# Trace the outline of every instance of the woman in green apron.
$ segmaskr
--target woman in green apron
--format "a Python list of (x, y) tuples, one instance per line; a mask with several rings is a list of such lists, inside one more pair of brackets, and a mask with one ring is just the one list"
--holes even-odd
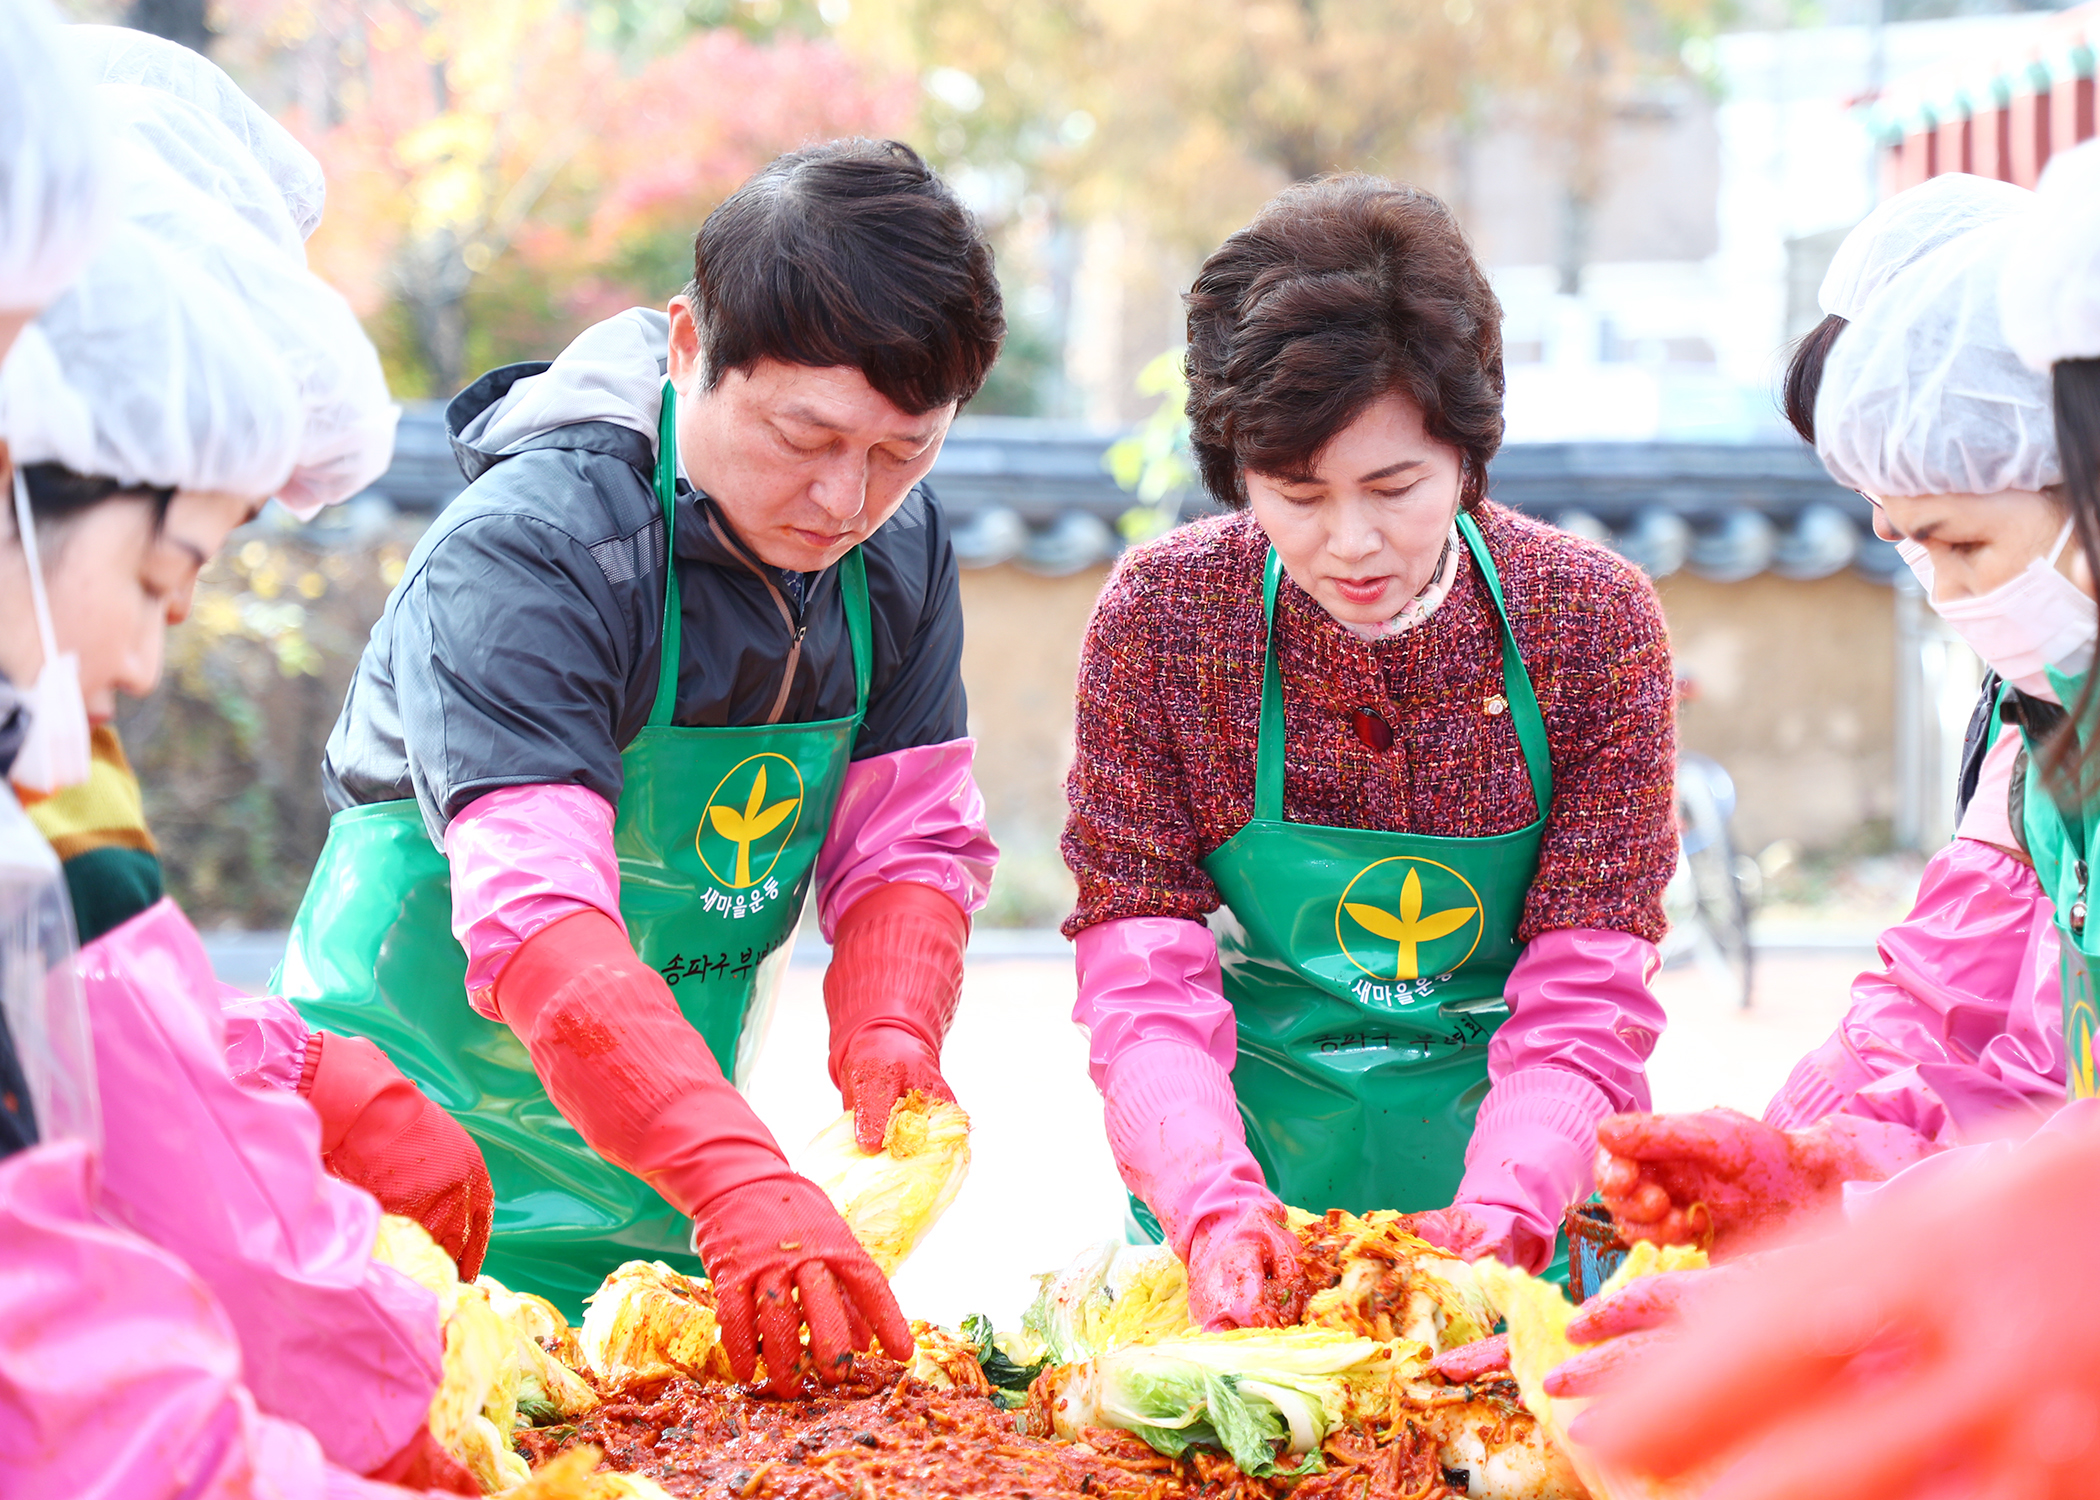
[(1788, 378), (1789, 408), (1805, 441), (1821, 444), (1833, 474), (1877, 501), (1875, 529), (1896, 546), (1927, 600), (1994, 670), (1969, 733), (1953, 838), (1927, 860), (1910, 913), (1878, 937), (1879, 963), (1853, 980), (1849, 1006), (1829, 1037), (1801, 1059), (1759, 1119), (1727, 1109), (1612, 1120), (1599, 1133), (1614, 1160), (1600, 1171), (1600, 1187), (1626, 1235), (1662, 1240), (1703, 1239), (1717, 1256), (1838, 1208), (1849, 1184), (1879, 1181), (1941, 1150), (2020, 1135), (2063, 1103), (2066, 997), (2059, 985), (2059, 888), (2043, 882), (2052, 864), (2025, 829), (2030, 813), (2053, 818), (2029, 745), (2042, 743), (2063, 716), (2046, 665), (2077, 660), (2093, 639), (2093, 605), (2071, 581), (2070, 515), (2056, 491), (2047, 378), (2021, 367), (2000, 330), (1994, 279), (2019, 230), (1982, 233), (2032, 210), (2033, 193), (2004, 183), (1951, 173), (1891, 197), (1844, 240), (1820, 295), (1835, 330), (1803, 340)]
[(554, 363), (495, 370), (452, 401), (447, 424), (470, 485), (419, 544), (365, 652), (323, 766), (336, 817), (293, 931), (281, 985), (312, 1025), (371, 1038), (477, 1138), (497, 1196), (487, 1270), (575, 1311), (614, 1266), (641, 1257), (712, 1275), (731, 1364), (748, 1380), (762, 1342), (776, 1387), (795, 1380), (803, 1322), (821, 1376), (874, 1334), (901, 1355), (909, 1333), (884, 1280), (817, 1187), (796, 1175), (741, 1095), (810, 889), (835, 952), (825, 983), (833, 1076), (870, 1150), (907, 1091), (950, 1097), (938, 1053), (959, 993), (968, 914), (982, 902), (993, 859), (966, 739), (956, 564), (939, 507), (920, 485), (956, 409), (983, 381), (1003, 331), (989, 256), (973, 221), (919, 158), (894, 143), (844, 142), (781, 157), (710, 214), (696, 241), (694, 284), (663, 314), (637, 308), (588, 330)]
[(1132, 1193), (1190, 1267), (1192, 1310), (1209, 1327), (1277, 1322), (1303, 1289), (1281, 1208), (1420, 1211), (1419, 1230), (1450, 1247), (1543, 1268), (1565, 1208), (1588, 1196), (1597, 1120), (1647, 1103), (1644, 1067), (1664, 1020), (1648, 989), (1672, 862), (1673, 679), (1653, 590), (1611, 553), (1491, 504), (1484, 475), (1502, 434), (1500, 312), (1452, 217), (1433, 196), (1357, 176), (1291, 188), (1209, 259), (1189, 298), (1189, 417), (1206, 484), (1231, 509), (1130, 554), (1097, 605), (1083, 657), (1066, 855), (1077, 879), (1078, 1005), (1115, 1155)]

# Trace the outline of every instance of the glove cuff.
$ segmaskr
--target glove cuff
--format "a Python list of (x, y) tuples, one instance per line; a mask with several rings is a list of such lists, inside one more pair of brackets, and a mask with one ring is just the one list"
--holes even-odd
[(829, 1069), (834, 1086), (841, 1082), (843, 1059), (856, 1035), (869, 1026), (888, 1025), (916, 1035), (937, 1058), (959, 1001), (970, 922), (960, 906), (946, 893), (916, 882), (900, 881), (878, 886), (854, 904), (838, 921), (823, 990), (830, 1024)]
[(1200, 1229), (1222, 1216), (1235, 1220), (1252, 1207), (1275, 1199), (1248, 1147), (1229, 1073), (1201, 1051), (1178, 1042), (1142, 1042), (1125, 1050), (1108, 1069), (1103, 1090), (1108, 1140), (1126, 1184), (1156, 1215), (1177, 1253), (1185, 1260)]

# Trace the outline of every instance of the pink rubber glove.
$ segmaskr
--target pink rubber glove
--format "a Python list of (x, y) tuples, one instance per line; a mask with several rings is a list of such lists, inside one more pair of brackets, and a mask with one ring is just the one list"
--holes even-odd
[(960, 998), (970, 920), (942, 890), (908, 882), (866, 886), (860, 899), (839, 921), (823, 990), (830, 1024), (830, 1071), (847, 1107), (854, 1111), (857, 1143), (868, 1153), (879, 1151), (893, 1104), (914, 1089), (951, 1101), (955, 1097), (939, 1071), (940, 1048)]
[(1190, 1317), (1204, 1331), (1294, 1325), (1301, 1319), (1308, 1292), (1300, 1261), (1301, 1244), (1286, 1226), (1282, 1204), (1272, 1201), (1249, 1208), (1235, 1220), (1213, 1215), (1199, 1223), (1193, 1233), (1187, 1258)]
[(101, 1204), (110, 1219), (178, 1257), (214, 1294), (240, 1339), (244, 1383), (262, 1410), (311, 1430), (330, 1460), (355, 1473), (367, 1473), (393, 1458), (423, 1425), (441, 1373), (442, 1345), (436, 1301), (427, 1291), (371, 1258), (380, 1209), (371, 1196), (324, 1174), (317, 1115), (295, 1095), (243, 1088), (228, 1074), (218, 986), (200, 939), (173, 902), (165, 899), (82, 949), (79, 964), (93, 1031), (105, 1140)]
[(2040, 1132), (1991, 1169), (1968, 1173), (1938, 1193), (1891, 1195), (1839, 1235), (1773, 1253), (1695, 1311), (1671, 1345), (1656, 1351), (1577, 1419), (1581, 1439), (1604, 1456), (1652, 1477), (1723, 1476), (1702, 1492), (1732, 1500), (1779, 1500), (1822, 1493), (1863, 1500), (2016, 1495), (2051, 1500), (2090, 1496), (2100, 1453), (2100, 1289), (2090, 1261), (2100, 1238), (2100, 1195), (2079, 1189), (2100, 1179), (2100, 1134), (2088, 1116), (2082, 1127)]
[(1466, 1384), (1508, 1369), (1509, 1351), (1507, 1334), (1497, 1334), (1485, 1339), (1458, 1346), (1434, 1358), (1430, 1366), (1442, 1379), (1454, 1384)]
[(241, 1350), (225, 1313), (206, 1287), (174, 1255), (108, 1222), (97, 1212), (95, 1158), (82, 1142), (37, 1146), (0, 1162), (0, 1245), (4, 1245), (6, 1273), (0, 1279), (0, 1409), (0, 1492), (13, 1500), (151, 1500), (155, 1497), (268, 1495), (277, 1500), (407, 1500), (408, 1492), (330, 1467), (312, 1433), (261, 1413), (241, 1380)]
[[(1200, 1323), (1263, 1314), (1262, 1309), (1286, 1305), (1303, 1289), (1294, 1237), (1287, 1248), (1278, 1238), (1282, 1210), (1248, 1148), (1228, 1071), (1236, 1055), (1236, 1026), (1222, 993), (1215, 940), (1202, 923), (1172, 918), (1127, 918), (1086, 928), (1074, 939), (1079, 991), (1073, 1018), (1090, 1036), (1090, 1072), (1103, 1093), (1109, 1141), (1125, 1183), (1155, 1213), (1174, 1251), (1190, 1266), (1192, 1313)], [(1250, 1295), (1245, 1278), (1252, 1267), (1262, 1267), (1263, 1289)]]
[(625, 933), (619, 902), (619, 868), (613, 840), (615, 810), (597, 794), (575, 785), (539, 784), (499, 789), (474, 800), (450, 822), (443, 841), (451, 877), (453, 933), (468, 955), (467, 998), (478, 1012), (494, 1020), (493, 990), (510, 960), (523, 943), (553, 923), (588, 909), (599, 912)]
[(1845, 1182), (1883, 1180), (1927, 1153), (1913, 1131), (1846, 1116), (1832, 1116), (1805, 1131), (1782, 1132), (1733, 1110), (1715, 1109), (1687, 1115), (1618, 1115), (1598, 1127), (1598, 1187), (1624, 1238), (1705, 1245), (1720, 1259), (1752, 1246), (1800, 1234), (1839, 1209)]
[(1617, 930), (1570, 929), (1540, 934), (1527, 945), (1504, 986), (1511, 1014), (1489, 1041), (1490, 1090), (1479, 1111), (1454, 1205), (1475, 1228), (1453, 1227), (1467, 1254), (1489, 1254), (1537, 1273), (1549, 1263), (1564, 1211), (1592, 1193), (1596, 1123), (1615, 1112), (1646, 1109), (1649, 1099), (1645, 1067), (1666, 1019), (1647, 985), (1659, 963), (1653, 944)]
[(851, 762), (815, 870), (820, 930), (833, 943), (842, 917), (879, 886), (908, 882), (942, 892), (967, 915), (980, 910), (985, 900), (999, 853), (987, 830), (984, 803), (973, 776), (974, 738), (912, 747)]
[(1800, 1129), (1836, 1112), (1907, 1127), (1927, 1142), (1942, 1146), (2025, 1133), (2063, 1100), (2062, 1015), (2053, 909), (2030, 868), (1997, 847), (1958, 837), (1929, 859), (1911, 912), (1879, 937), (1880, 968), (1853, 981), (1849, 1008), (1830, 1038), (1802, 1059), (1764, 1113), (1765, 1122), (1783, 1129)]
[(246, 996), (222, 984), (219, 994), (226, 1039), (228, 1071), (242, 1086), (296, 1092), (305, 1064), (311, 1031), (289, 1002), (275, 995)]

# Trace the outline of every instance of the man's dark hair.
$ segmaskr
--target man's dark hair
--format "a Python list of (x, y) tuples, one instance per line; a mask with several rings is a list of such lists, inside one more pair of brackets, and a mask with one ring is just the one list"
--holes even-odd
[(1245, 505), (1244, 471), (1287, 479), (1309, 473), (1320, 452), (1370, 404), (1389, 393), (1403, 394), (1420, 408), (1428, 436), (1458, 448), (1463, 456), (1462, 503), (1472, 507), (1484, 497), (1487, 467), (1502, 441), (1504, 380), (1500, 306), (1448, 208), (1430, 193), (1374, 176), (1347, 173), (1296, 185), (1279, 194), (1207, 259), (1188, 297), (1188, 416), (1199, 469), (1213, 497), (1230, 506)]
[(726, 370), (747, 370), (764, 358), (814, 367), (853, 366), (888, 400), (914, 416), (975, 395), (998, 355), (1005, 327), (992, 253), (972, 213), (910, 147), (898, 142), (852, 138), (783, 154), (753, 176), (708, 216), (694, 240), (694, 279), (688, 289), (703, 343), (710, 389)]
[(1839, 315), (1829, 314), (1795, 343), (1782, 384), (1783, 413), (1801, 438), (1813, 448), (1815, 442), (1814, 412), (1824, 368), (1835, 340), (1849, 322)]

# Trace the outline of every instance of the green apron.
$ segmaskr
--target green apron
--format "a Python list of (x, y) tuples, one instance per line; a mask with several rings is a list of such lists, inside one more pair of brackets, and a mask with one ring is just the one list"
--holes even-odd
[[(493, 1177), (496, 1210), (485, 1270), (511, 1287), (545, 1295), (573, 1315), (610, 1270), (628, 1259), (662, 1259), (693, 1275), (689, 1221), (644, 1182), (601, 1159), (554, 1108), (516, 1035), (467, 1005), (465, 952), (452, 934), (448, 861), (427, 835), (417, 803), (409, 799), (347, 809), (337, 815), (293, 928), (277, 987), (315, 1028), (370, 1038), (475, 1137)], [(857, 687), (854, 715), (815, 723), (718, 728), (674, 726), (682, 611), (675, 562), (675, 396), (665, 384), (655, 482), (666, 525), (667, 580), (660, 679), (648, 724), (622, 754), (624, 785), (614, 826), (622, 913), (639, 956), (660, 973), (728, 1076), (742, 1085), (761, 1045), (815, 863), (843, 783), (870, 684), (871, 636), (864, 563), (858, 548), (846, 555), (839, 574)]]
[[(2100, 1096), (2100, 1079), (2096, 1079), (2094, 1044), (2100, 1021), (2092, 979), (2095, 935), (2088, 927), (2091, 879), (2088, 862), (2097, 808), (2083, 809), (2067, 816), (2046, 789), (2033, 787), (2031, 779), (2039, 774), (2039, 746), (2023, 727), (2028, 744), (2030, 787), (2023, 806), (2023, 832), (2038, 880), (2054, 905), (2060, 944), (2060, 977), (2067, 1100)], [(2077, 704), (2085, 680), (2048, 669), (2049, 678), (2062, 704)]]
[(1549, 747), (1543, 718), (1508, 620), (1497, 571), (1473, 520), (1461, 513), (1457, 525), (1491, 595), (1501, 624), (1504, 694), (1482, 707), (1486, 716), (1510, 713), (1528, 770), (1539, 817), (1523, 829), (1493, 837), (1459, 838), (1297, 824), (1283, 820), (1285, 716), (1273, 631), (1281, 560), (1270, 551), (1262, 604), (1268, 628), (1252, 819), (1204, 862), (1226, 905), (1211, 922), (1219, 943), (1224, 992), (1236, 1011), (1239, 1050), (1232, 1077), (1250, 1146), (1272, 1191), (1285, 1202), (1316, 1214), (1331, 1208), (1415, 1211), (1449, 1205), (1460, 1182), (1476, 1114), (1488, 1088), (1486, 1043), (1508, 1014), (1503, 987), (1523, 947), (1515, 936), (1535, 870), (1551, 795)]

